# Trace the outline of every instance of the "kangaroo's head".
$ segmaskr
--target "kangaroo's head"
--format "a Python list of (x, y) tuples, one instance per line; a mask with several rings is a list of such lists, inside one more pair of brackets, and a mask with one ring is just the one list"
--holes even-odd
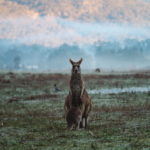
[(72, 64), (72, 73), (81, 73), (80, 65), (83, 59), (82, 58), (77, 62), (75, 62), (71, 59), (69, 59), (71, 64)]

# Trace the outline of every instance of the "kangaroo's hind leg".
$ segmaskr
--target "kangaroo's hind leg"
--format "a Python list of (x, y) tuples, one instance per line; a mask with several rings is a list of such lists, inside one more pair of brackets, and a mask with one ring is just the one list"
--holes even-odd
[(82, 122), (81, 119), (82, 116), (81, 115), (78, 119), (76, 126), (76, 129), (74, 130), (79, 130), (80, 124)]
[(85, 130), (87, 128), (88, 124), (88, 116), (86, 116), (85, 119)]

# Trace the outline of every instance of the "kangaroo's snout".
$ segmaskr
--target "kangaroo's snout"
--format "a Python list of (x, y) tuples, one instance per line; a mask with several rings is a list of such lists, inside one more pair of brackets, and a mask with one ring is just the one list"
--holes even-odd
[(76, 74), (78, 71), (78, 67), (76, 66), (74, 70)]

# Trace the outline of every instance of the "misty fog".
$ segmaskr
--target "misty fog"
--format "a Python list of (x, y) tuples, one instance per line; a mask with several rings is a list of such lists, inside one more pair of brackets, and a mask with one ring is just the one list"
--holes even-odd
[(46, 17), (37, 17), (36, 19), (28, 18), (4, 19), (0, 20), (1, 27), (3, 27), (2, 33), (0, 36), (1, 39), (13, 39), (17, 40), (22, 43), (31, 44), (37, 44), (56, 47), (61, 45), (64, 43), (71, 45), (74, 43), (78, 43), (80, 45), (87, 43), (93, 44), (95, 42), (99, 40), (104, 41), (117, 41), (124, 40), (128, 38), (141, 40), (142, 39), (146, 39), (150, 37), (149, 27), (137, 25), (137, 26), (130, 24), (132, 25), (128, 25), (118, 24), (97, 22), (89, 23), (73, 21), (60, 18), (52, 17), (44, 16)]
[(4, 19), (0, 21), (1, 26), (3, 26), (2, 31), (0, 43), (1, 47), (0, 52), (0, 69), (3, 70), (37, 70), (41, 71), (46, 70), (67, 70), (71, 68), (71, 64), (69, 62), (69, 57), (76, 61), (83, 57), (83, 62), (81, 66), (84, 69), (93, 69), (97, 68), (113, 70), (123, 70), (146, 69), (150, 69), (150, 36), (149, 27), (143, 26), (124, 25), (118, 24), (109, 24), (97, 22), (90, 23), (71, 21), (59, 18), (49, 17), (45, 17), (39, 17), (34, 19), (28, 18)]

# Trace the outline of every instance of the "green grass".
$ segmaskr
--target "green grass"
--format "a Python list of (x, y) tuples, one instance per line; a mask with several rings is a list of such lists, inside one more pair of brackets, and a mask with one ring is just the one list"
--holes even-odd
[[(0, 149), (5, 150), (26, 150), (30, 149), (57, 150), (61, 149), (68, 150), (89, 150), (94, 149), (125, 150), (150, 150), (150, 92), (133, 92), (129, 93), (127, 92), (115, 94), (116, 93), (108, 94), (91, 94), (93, 105), (93, 109), (90, 115), (89, 122), (87, 130), (65, 132), (67, 125), (64, 116), (63, 104), (68, 92), (68, 87), (69, 75), (61, 74), (40, 74), (21, 73), (1, 73), (0, 78)], [(84, 74), (86, 89), (115, 88), (120, 88), (136, 86), (147, 86), (150, 82), (150, 77), (149, 73), (139, 73), (141, 74), (115, 75), (96, 75)], [(53, 86), (56, 82), (63, 91), (59, 92), (55, 92)]]

